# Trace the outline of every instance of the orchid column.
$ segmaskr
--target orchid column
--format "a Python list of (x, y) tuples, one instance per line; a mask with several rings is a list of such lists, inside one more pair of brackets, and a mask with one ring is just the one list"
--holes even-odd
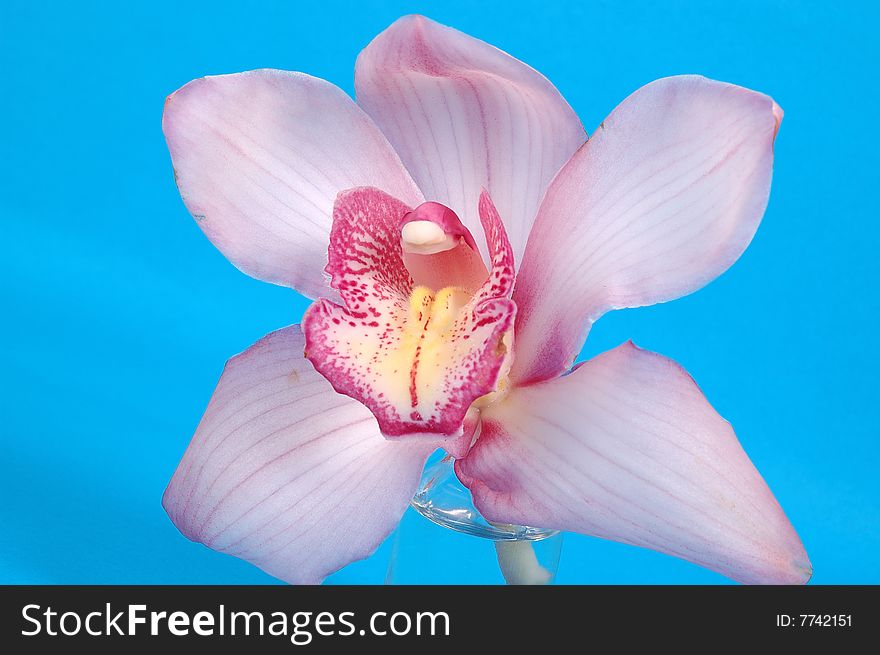
[(586, 533), (670, 553), (747, 583), (804, 583), (812, 570), (800, 540), (733, 433), (680, 365), (629, 343), (572, 368), (592, 323), (609, 310), (668, 301), (694, 291), (724, 272), (748, 246), (767, 205), (780, 109), (767, 95), (694, 76), (661, 79), (636, 91), (612, 112), (589, 141), (572, 109), (542, 75), (498, 49), (420, 17), (406, 17), (389, 27), (361, 53), (355, 71), (358, 104), (327, 82), (303, 74), (269, 70), (195, 80), (168, 98), (163, 124), (182, 197), (205, 234), (240, 269), (260, 279), (292, 287), (315, 301), (301, 323), (272, 333), (230, 361), (163, 500), (170, 517), (187, 537), (249, 561), (289, 583), (315, 583), (355, 559), (367, 556), (391, 533), (418, 488), (425, 461), (439, 447), (455, 459), (454, 474), (488, 522)]

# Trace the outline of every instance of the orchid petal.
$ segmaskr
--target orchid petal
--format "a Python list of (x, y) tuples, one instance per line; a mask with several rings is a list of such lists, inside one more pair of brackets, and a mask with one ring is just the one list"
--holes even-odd
[(503, 217), (517, 262), (521, 256), (541, 198), (554, 174), (587, 138), (575, 113), (548, 80), (528, 66), (488, 44), (419, 16), (408, 16), (394, 23), (363, 50), (357, 61), (355, 79), (358, 103), (370, 114), (390, 140), (425, 195), (452, 208), (474, 235), (485, 255), (476, 203), (482, 188), (488, 190)]
[(182, 199), (202, 230), (234, 265), (256, 278), (291, 287), (312, 298), (328, 294), (328, 286), (323, 274), (333, 203), (339, 190), (371, 184), (415, 205), (423, 198), (390, 145), (367, 115), (339, 89), (325, 81), (304, 74), (273, 70), (259, 70), (238, 74), (201, 78), (186, 85), (167, 98), (163, 126)]
[[(335, 205), (328, 269), (332, 284), (344, 301), (344, 307), (323, 299), (311, 305), (303, 320), (308, 357), (338, 392), (360, 400), (372, 410), (385, 437), (395, 437), (416, 434), (464, 439), (464, 419), (474, 400), (493, 391), (510, 360), (510, 336), (516, 309), (512, 301), (513, 257), (497, 212), (485, 194), (479, 204), (486, 232), (491, 238), (493, 271), (474, 294), (453, 286), (438, 290), (415, 286), (403, 262), (400, 238), (400, 219), (410, 211), (403, 203), (373, 188), (363, 188), (341, 193)], [(450, 452), (461, 452), (456, 445)]]
[(648, 548), (683, 558), (745, 583), (805, 583), (810, 576), (811, 566), (800, 540), (769, 489), (740, 446), (730, 425), (716, 413), (687, 373), (672, 360), (634, 347), (630, 342), (577, 367), (569, 376), (514, 389), (505, 400), (484, 409), (482, 434), (465, 459), (456, 461), (456, 473), (471, 490), (477, 507), (490, 521), (531, 525), (574, 531)]
[(255, 564), (268, 573), (291, 583), (319, 583), (324, 577), (352, 561), (368, 556), (396, 526), (417, 487), (426, 458), (438, 445), (427, 442), (390, 443), (381, 437), (375, 419), (363, 405), (336, 393), (303, 356), (304, 339), (297, 325), (270, 334), (228, 363), (190, 445), (164, 494), (163, 504), (175, 525), (188, 538)]
[(514, 297), (519, 309), (516, 331), (519, 348), (511, 379), (522, 383), (549, 378), (566, 371), (580, 350), (592, 322), (609, 309), (642, 306), (674, 299), (700, 288), (725, 271), (744, 251), (756, 231), (768, 201), (773, 161), (773, 143), (782, 112), (769, 97), (746, 89), (694, 76), (661, 79), (642, 88), (626, 99), (559, 173), (543, 200), (522, 264)]

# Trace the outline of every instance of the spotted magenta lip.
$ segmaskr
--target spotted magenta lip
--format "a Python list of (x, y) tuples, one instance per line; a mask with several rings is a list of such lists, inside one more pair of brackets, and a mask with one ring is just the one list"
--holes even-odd
[[(361, 401), (373, 412), (383, 436), (393, 438), (422, 434), (460, 443), (465, 435), (465, 420), (475, 400), (496, 392), (501, 374), (509, 370), (513, 353), (509, 346), (517, 306), (511, 299), (514, 271), (513, 254), (500, 217), (485, 190), (478, 204), (485, 234), (490, 236), (491, 271), (483, 270), (479, 287), (468, 293), (467, 260), (480, 257), (473, 238), (452, 210), (438, 203), (425, 203), (413, 210), (373, 187), (342, 192), (336, 199), (327, 268), (331, 286), (339, 292), (343, 305), (320, 299), (305, 314), (302, 326), (306, 341), (306, 356), (337, 392)], [(421, 233), (433, 235), (435, 241), (452, 242), (450, 247), (406, 253), (402, 245), (407, 226), (428, 224), (432, 229), (420, 228)], [(407, 263), (414, 269), (434, 268), (435, 288), (417, 285)]]

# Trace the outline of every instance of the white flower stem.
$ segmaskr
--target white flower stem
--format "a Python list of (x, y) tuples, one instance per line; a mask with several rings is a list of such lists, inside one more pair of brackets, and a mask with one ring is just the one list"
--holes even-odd
[(553, 577), (553, 573), (544, 568), (539, 562), (532, 542), (523, 540), (519, 541), (496, 541), (495, 544), (499, 565), (506, 581), (511, 585), (542, 585), (551, 584)]

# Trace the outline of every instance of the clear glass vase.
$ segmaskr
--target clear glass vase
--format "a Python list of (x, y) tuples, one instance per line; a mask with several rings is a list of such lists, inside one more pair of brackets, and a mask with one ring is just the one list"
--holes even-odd
[(395, 535), (386, 578), (386, 584), (550, 584), (555, 580), (562, 544), (562, 534), (558, 531), (526, 526), (490, 523), (474, 507), (470, 493), (455, 476), (452, 457), (438, 451), (428, 462), (418, 490)]

